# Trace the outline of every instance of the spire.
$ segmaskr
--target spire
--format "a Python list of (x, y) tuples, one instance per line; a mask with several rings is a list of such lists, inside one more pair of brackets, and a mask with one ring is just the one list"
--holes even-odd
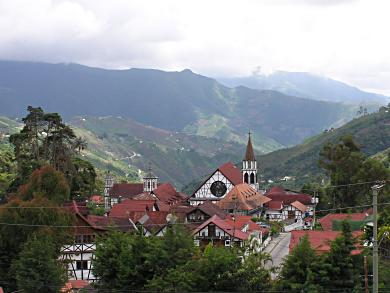
[(151, 163), (149, 163), (149, 166), (147, 172), (144, 177), (146, 179), (158, 178), (153, 174), (152, 170)]
[(244, 161), (256, 161), (251, 140), (251, 132), (248, 133), (249, 136), (246, 151), (244, 159)]

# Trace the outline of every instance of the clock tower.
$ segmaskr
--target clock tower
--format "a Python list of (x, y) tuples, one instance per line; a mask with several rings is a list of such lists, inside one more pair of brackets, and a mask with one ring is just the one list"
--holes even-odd
[(251, 133), (249, 132), (248, 142), (247, 144), (245, 156), (243, 160), (242, 166), (242, 170), (243, 182), (248, 184), (253, 188), (258, 191), (259, 187), (257, 179), (257, 163), (256, 158), (254, 154), (251, 138)]

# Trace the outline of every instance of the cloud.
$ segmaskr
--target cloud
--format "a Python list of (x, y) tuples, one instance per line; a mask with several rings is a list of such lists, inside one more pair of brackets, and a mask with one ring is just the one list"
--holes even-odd
[(110, 68), (144, 67), (171, 70), (190, 68), (199, 73), (214, 76), (236, 76), (249, 75), (259, 66), (264, 70), (308, 71), (333, 77), (360, 87), (390, 94), (388, 63), (390, 59), (390, 42), (387, 37), (390, 20), (386, 14), (390, 9), (390, 3), (386, 0), (377, 0), (374, 6), (370, 0), (278, 0), (215, 0), (211, 1), (201, 0), (111, 0), (76, 0), (0, 0), (0, 59), (58, 62), (75, 62), (95, 66)]

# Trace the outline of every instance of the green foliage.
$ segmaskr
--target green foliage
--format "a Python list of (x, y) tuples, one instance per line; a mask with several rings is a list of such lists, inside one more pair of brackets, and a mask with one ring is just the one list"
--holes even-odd
[(331, 250), (325, 257), (325, 262), (329, 264), (327, 272), (327, 276), (331, 281), (327, 287), (330, 290), (352, 290), (360, 285), (359, 280), (359, 266), (354, 261), (354, 259), (351, 253), (355, 246), (354, 247), (355, 240), (352, 235), (351, 228), (345, 220), (342, 225), (342, 232), (341, 236), (337, 237), (336, 240), (331, 243)]
[(271, 279), (270, 270), (265, 268), (265, 262), (272, 260), (269, 255), (262, 253), (252, 253), (244, 257), (243, 263), (237, 270), (233, 275), (232, 279), (235, 280), (235, 286), (238, 292), (249, 292), (253, 291), (260, 292), (265, 292), (271, 288)]
[(147, 237), (137, 234), (134, 235), (117, 232), (113, 232), (106, 237), (99, 239), (95, 255), (94, 266), (94, 274), (100, 278), (98, 286), (103, 289), (142, 289), (148, 281), (153, 279), (154, 276), (165, 275), (168, 270), (184, 264), (191, 258), (195, 250), (192, 238), (188, 236), (181, 226), (175, 226), (167, 229), (167, 232), (164, 238), (151, 237)]
[[(45, 198), (39, 197), (29, 201), (21, 201), (16, 199), (2, 206), (0, 210), (0, 223), (8, 223), (0, 225), (0, 275), (7, 285), (8, 290), (16, 288), (15, 274), (10, 271), (12, 263), (17, 259), (19, 254), (23, 249), (23, 245), (33, 234), (38, 232), (45, 225), (52, 225), (67, 226), (71, 224), (72, 220), (72, 216), (63, 209), (47, 208), (55, 205), (54, 203)], [(53, 240), (58, 248), (69, 240), (69, 230), (66, 228), (59, 228), (52, 231)]]
[(99, 215), (101, 216), (105, 214), (105, 210), (104, 206), (101, 206), (93, 202), (88, 202), (87, 204), (88, 210), (91, 215)]
[(352, 231), (358, 231), (362, 229), (364, 227), (365, 221), (360, 221), (342, 220), (335, 220), (333, 221), (332, 222), (332, 231), (342, 231), (342, 229), (344, 221), (346, 221), (349, 225)]
[(324, 289), (316, 281), (318, 269), (320, 267), (321, 259), (316, 255), (315, 251), (311, 248), (308, 237), (307, 235), (302, 238), (301, 242), (297, 245), (286, 259), (282, 268), (279, 281), (276, 285), (277, 290), (288, 290), (288, 292), (317, 292)]
[[(326, 144), (320, 154), (320, 164), (330, 177), (330, 184), (334, 186), (341, 186), (336, 188), (333, 187), (326, 190), (328, 199), (332, 198), (334, 206), (339, 207), (354, 206), (363, 204), (367, 204), (371, 202), (371, 189), (372, 184), (358, 184), (365, 182), (370, 182), (378, 180), (386, 180), (390, 178), (390, 172), (381, 162), (371, 158), (366, 159), (359, 147), (351, 136), (346, 136), (341, 139), (339, 143), (335, 144)], [(385, 197), (381, 197), (381, 201), (385, 201)]]
[(48, 199), (59, 204), (65, 202), (69, 200), (70, 190), (67, 181), (65, 177), (61, 172), (57, 171), (51, 166), (45, 166), (41, 168), (34, 171), (29, 178), (26, 184), (21, 186), (20, 187), (17, 194), (21, 199), (26, 200), (30, 200), (39, 197), (43, 197)]
[(241, 261), (243, 255), (239, 250), (217, 247), (207, 246), (203, 252), (197, 250), (194, 246), (192, 237), (184, 229), (180, 224), (168, 228), (164, 238), (147, 237), (137, 234), (125, 234), (118, 232), (113, 232), (98, 240), (94, 263), (94, 274), (100, 278), (97, 285), (99, 289), (122, 290), (142, 290), (164, 292), (221, 291), (245, 291), (269, 289), (271, 283), (269, 271), (264, 266), (264, 262), (269, 259), (266, 255), (259, 253), (244, 256), (244, 262)]
[(26, 242), (22, 245), (22, 249), (19, 254), (17, 259), (13, 261), (11, 270), (15, 275), (16, 282), (18, 289), (26, 293), (45, 292), (51, 293), (58, 292), (60, 288), (62, 288), (66, 280), (66, 271), (63, 263), (61, 263), (58, 259), (60, 255), (57, 243), (51, 234), (51, 231), (40, 231), (40, 233), (33, 233)]
[(7, 191), (11, 183), (14, 179), (16, 175), (16, 166), (14, 162), (14, 159), (12, 151), (8, 146), (4, 145), (0, 145), (0, 202), (4, 199)]

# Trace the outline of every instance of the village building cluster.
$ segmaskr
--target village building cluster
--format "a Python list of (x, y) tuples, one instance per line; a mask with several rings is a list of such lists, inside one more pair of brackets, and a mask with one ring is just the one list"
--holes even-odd
[[(247, 241), (259, 250), (264, 249), (271, 238), (269, 223), (275, 221), (283, 222), (285, 231), (292, 231), (290, 250), (294, 247), (302, 236), (308, 233), (314, 249), (323, 252), (329, 250), (328, 241), (334, 239), (340, 232), (332, 231), (330, 221), (333, 214), (320, 220), (320, 224), (324, 227), (324, 231), (311, 231), (315, 209), (318, 199), (310, 195), (292, 191), (276, 186), (267, 191), (261, 190), (258, 180), (258, 167), (251, 139), (250, 133), (241, 170), (230, 161), (218, 167), (190, 196), (178, 191), (168, 182), (160, 183), (149, 166), (142, 183), (117, 183), (111, 174), (107, 172), (103, 196), (94, 196), (89, 199), (105, 207), (105, 216), (89, 215), (86, 203), (73, 202), (67, 205), (70, 211), (75, 214), (74, 242), (63, 247), (62, 255), (68, 262), (69, 279), (92, 281), (96, 279), (92, 271), (92, 261), (95, 249), (95, 236), (106, 233), (113, 228), (126, 232), (136, 232), (148, 236), (163, 236), (169, 225), (184, 225), (193, 236), (195, 245), (203, 247), (211, 242), (213, 245), (226, 247), (241, 246)], [(360, 215), (359, 220), (364, 216)]]

